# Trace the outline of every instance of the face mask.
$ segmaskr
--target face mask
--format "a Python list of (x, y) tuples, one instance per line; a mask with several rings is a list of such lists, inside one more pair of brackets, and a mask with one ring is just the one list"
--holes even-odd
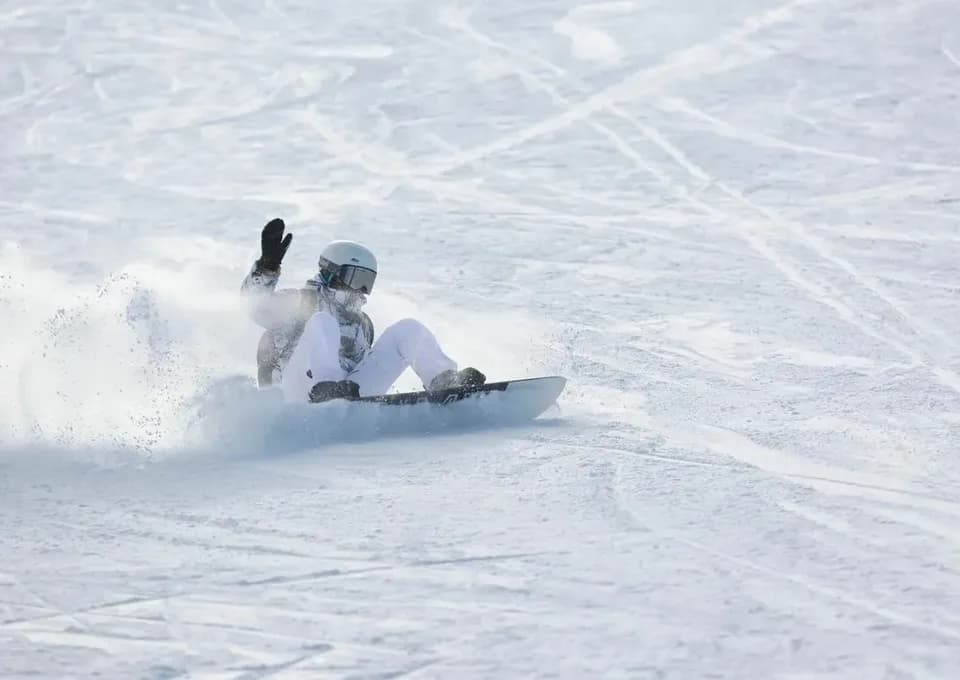
[(359, 312), (366, 302), (366, 296), (361, 293), (348, 290), (333, 290), (327, 289), (327, 299), (337, 308), (345, 311), (354, 312)]

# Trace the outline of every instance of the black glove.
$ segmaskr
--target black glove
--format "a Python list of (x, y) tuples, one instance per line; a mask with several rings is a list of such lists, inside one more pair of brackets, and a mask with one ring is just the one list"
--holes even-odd
[(321, 381), (316, 383), (311, 390), (309, 394), (310, 402), (315, 403), (323, 402), (335, 399), (355, 400), (360, 398), (359, 387), (357, 383), (347, 380), (339, 381)]
[(279, 271), (282, 260), (294, 236), (290, 233), (284, 237), (285, 223), (281, 218), (275, 218), (265, 225), (261, 234), (261, 256), (257, 262), (258, 269), (269, 271)]

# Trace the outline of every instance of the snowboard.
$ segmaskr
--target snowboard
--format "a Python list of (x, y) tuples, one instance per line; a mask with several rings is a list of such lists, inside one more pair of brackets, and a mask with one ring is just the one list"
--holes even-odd
[(488, 383), (474, 388), (456, 387), (431, 392), (421, 391), (363, 397), (354, 401), (374, 403), (392, 406), (406, 406), (420, 404), (431, 404), (444, 407), (464, 402), (492, 408), (510, 413), (511, 419), (529, 419), (536, 418), (554, 404), (566, 385), (566, 378), (559, 376), (540, 377)]

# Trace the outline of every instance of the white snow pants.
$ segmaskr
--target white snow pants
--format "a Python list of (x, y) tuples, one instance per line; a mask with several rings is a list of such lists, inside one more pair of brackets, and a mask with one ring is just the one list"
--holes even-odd
[(360, 363), (349, 373), (341, 367), (339, 357), (341, 338), (339, 325), (335, 317), (327, 311), (314, 313), (306, 324), (302, 335), (282, 373), (281, 386), (285, 399), (289, 402), (306, 402), (311, 389), (317, 381), (336, 381), (348, 379), (358, 384), (361, 396), (383, 395), (409, 366), (425, 385), (429, 385), (433, 378), (445, 370), (457, 368), (457, 363), (444, 354), (432, 333), (417, 320), (404, 319), (385, 329)]

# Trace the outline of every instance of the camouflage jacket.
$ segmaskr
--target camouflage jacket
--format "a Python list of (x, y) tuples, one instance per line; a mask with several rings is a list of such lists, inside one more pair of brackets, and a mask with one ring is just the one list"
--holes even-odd
[(366, 313), (341, 310), (327, 304), (317, 283), (311, 280), (300, 289), (277, 289), (279, 272), (261, 270), (255, 265), (241, 284), (241, 290), (249, 301), (251, 318), (265, 330), (259, 342), (257, 351), (258, 381), (262, 387), (281, 381), (283, 371), (303, 332), (306, 322), (312, 314), (325, 309), (337, 318), (341, 329), (340, 364), (346, 374), (350, 373), (366, 355), (374, 341), (374, 325)]

